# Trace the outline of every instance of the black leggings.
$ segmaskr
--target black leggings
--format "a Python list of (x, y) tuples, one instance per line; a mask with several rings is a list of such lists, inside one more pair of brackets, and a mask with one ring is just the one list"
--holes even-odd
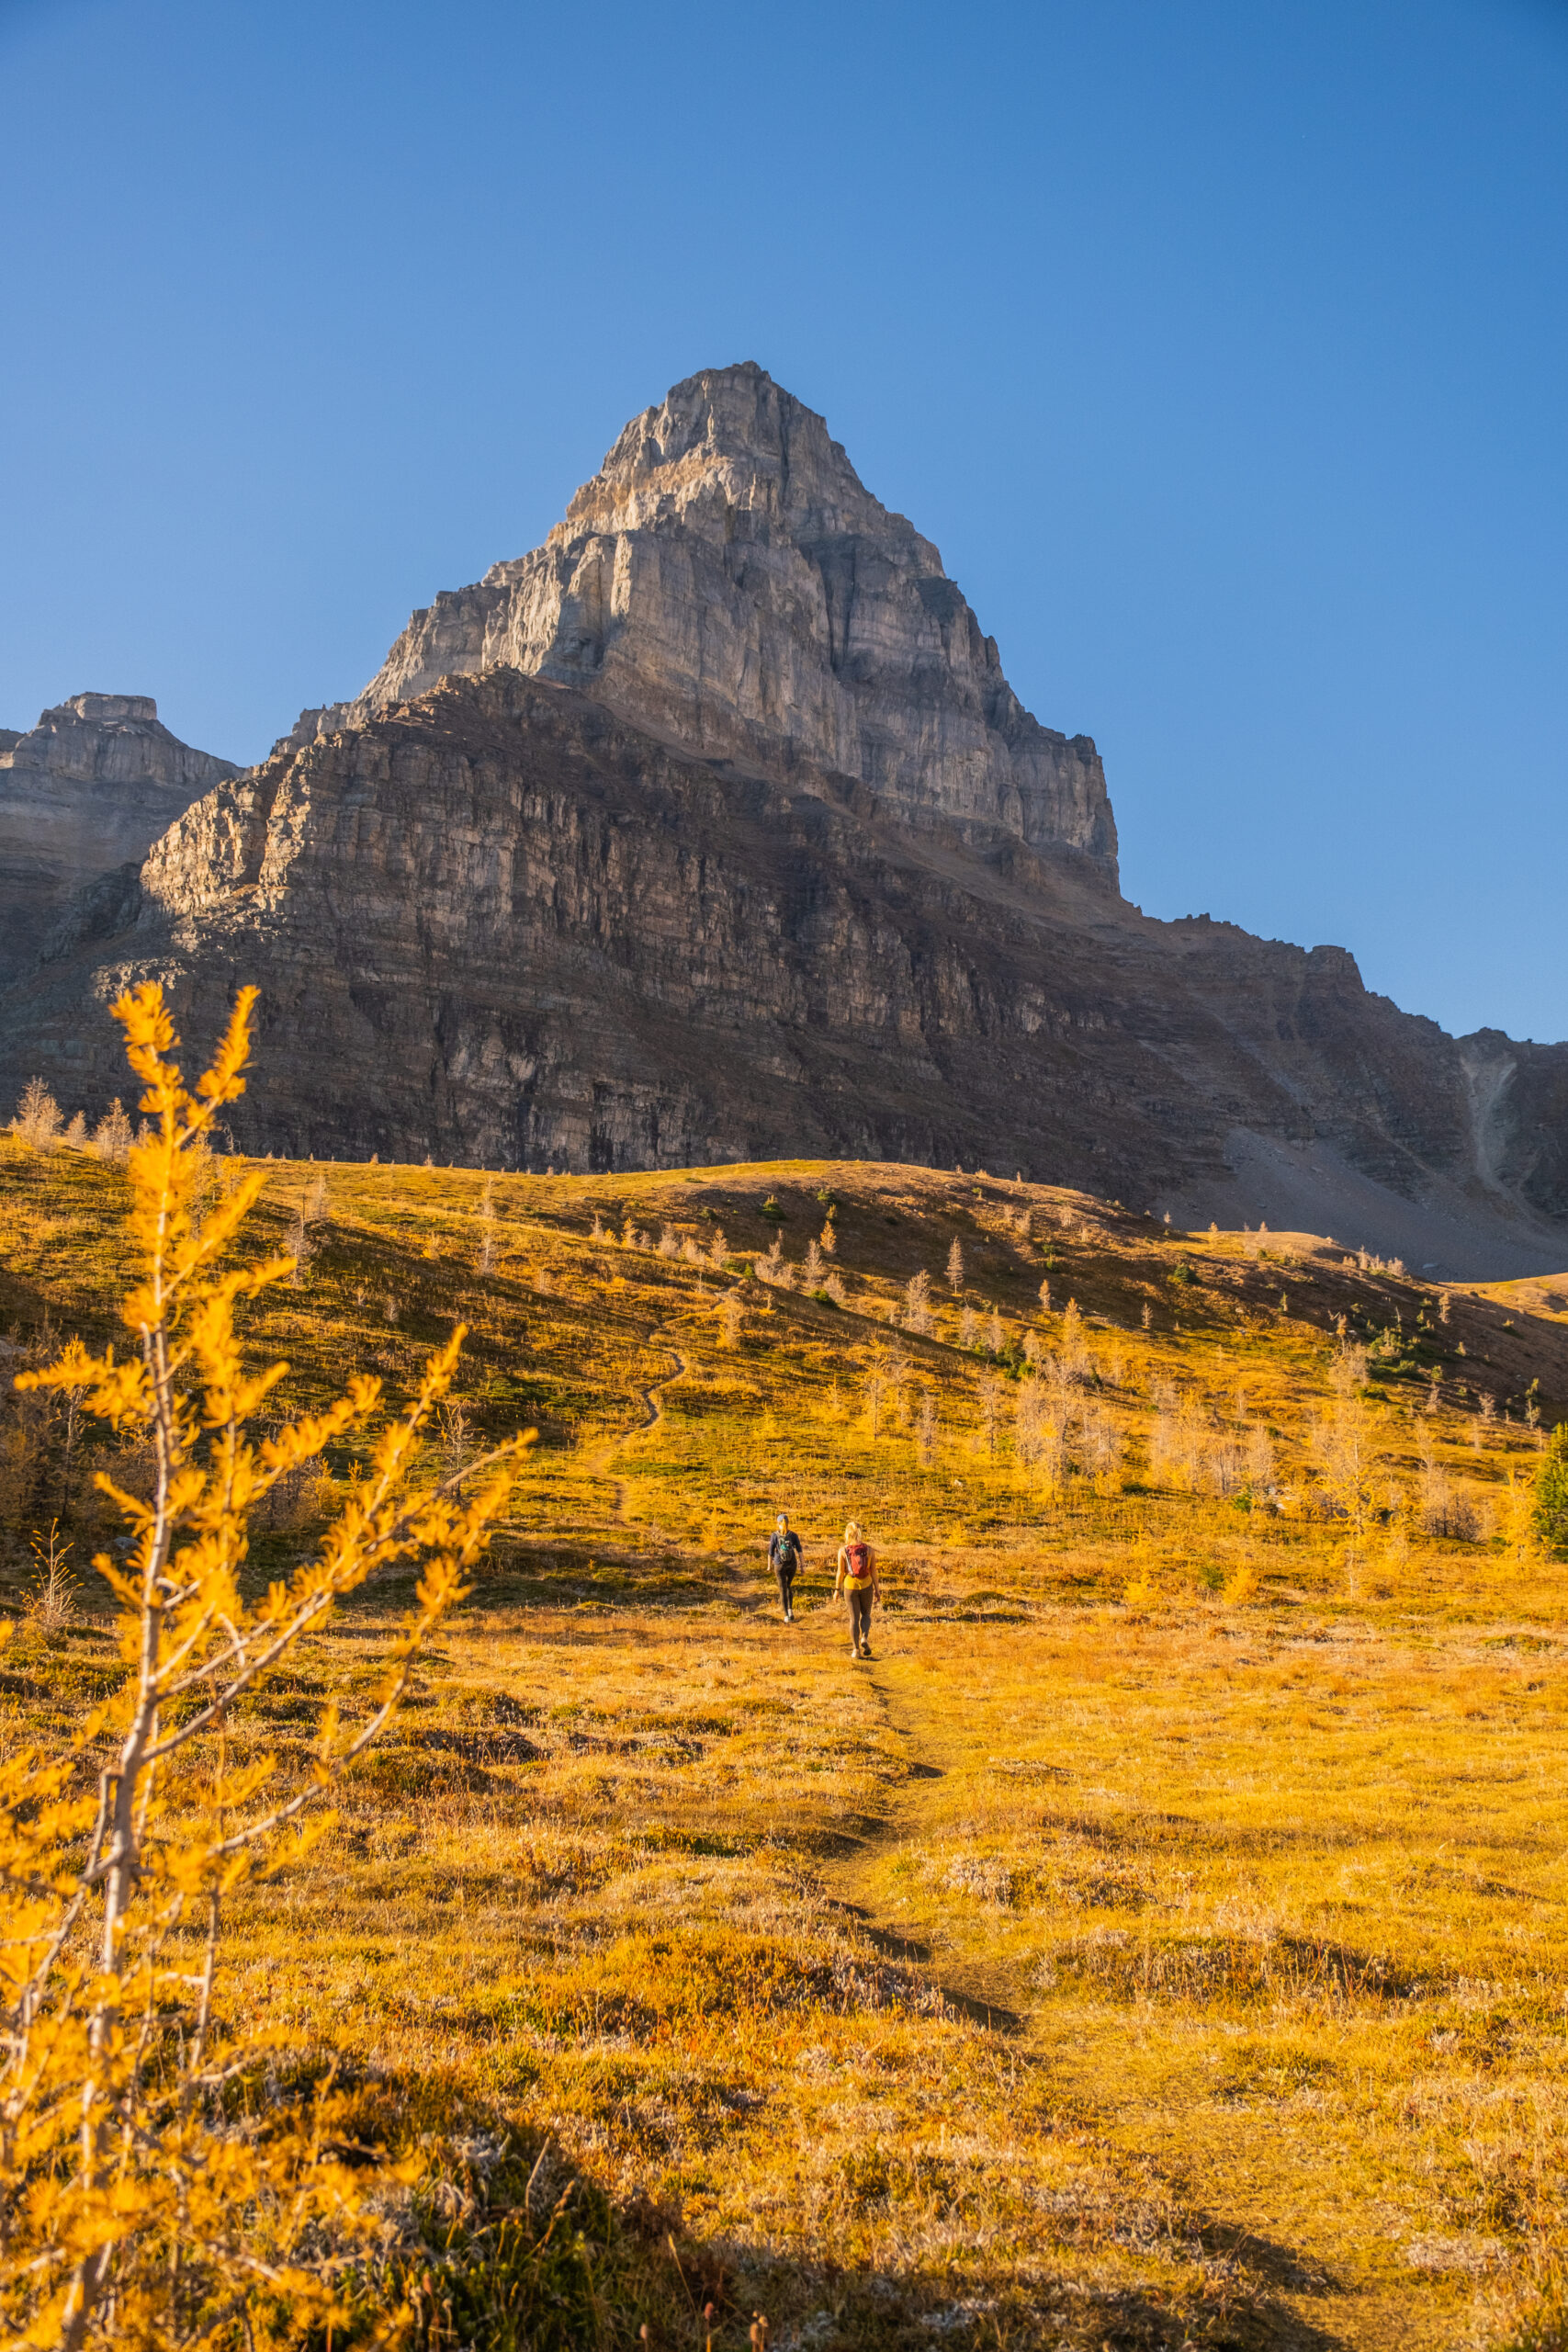
[(792, 1611), (793, 1598), (794, 1572), (785, 1573), (782, 1568), (775, 1571), (781, 1602), (786, 1612)]
[(848, 1589), (852, 1645), (857, 1650), (863, 1646), (869, 1646), (873, 1598), (873, 1589), (868, 1586), (862, 1589)]

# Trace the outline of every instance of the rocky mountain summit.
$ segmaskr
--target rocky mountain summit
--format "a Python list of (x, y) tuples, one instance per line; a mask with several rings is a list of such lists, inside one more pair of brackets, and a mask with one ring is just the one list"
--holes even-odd
[(158, 720), (156, 702), (148, 696), (82, 693), (44, 712), (29, 731), (0, 730), (0, 982), (28, 968), (72, 896), (128, 863), (138, 866), (153, 841), (200, 796), (240, 772), (233, 763), (186, 746)]
[(868, 493), (823, 421), (750, 363), (692, 378), (628, 425), (541, 548), (418, 612), (356, 701), (300, 715), (292, 744), (359, 724), (453, 676), (511, 667), (573, 686), (681, 750), (786, 779), (802, 763), (860, 780), (910, 822), (937, 818), (978, 837), (998, 830), (1038, 847), (1069, 848), (1113, 880), (1117, 835), (1094, 742), (1045, 729), (1017, 700), (1002, 673), (995, 639), (986, 637), (931, 543)]
[(1460, 1041), (1366, 991), (1347, 952), (1258, 941), (1231, 924), (1148, 921), (1116, 890), (1114, 823), (1093, 742), (1052, 733), (1023, 710), (936, 549), (866, 492), (821, 421), (750, 365), (695, 376), (628, 426), (544, 547), (417, 613), (363, 695), (303, 718), (257, 769), (216, 782), (154, 842), (139, 872), (79, 896), (36, 967), (0, 996), (0, 1091), (40, 1071), (68, 1108), (95, 1112), (123, 1081), (104, 1001), (133, 978), (157, 972), (197, 1051), (243, 979), (264, 989), (256, 1081), (235, 1112), (235, 1139), (251, 1150), (598, 1170), (812, 1154), (1013, 1169), (1191, 1220), (1313, 1229), (1451, 1274), (1508, 1276), (1568, 1263), (1568, 1047), (1518, 1045), (1491, 1031)]

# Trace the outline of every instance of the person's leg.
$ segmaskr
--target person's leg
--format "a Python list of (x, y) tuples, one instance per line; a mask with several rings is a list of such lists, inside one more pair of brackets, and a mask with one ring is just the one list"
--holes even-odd
[(868, 1590), (852, 1592), (852, 1643), (856, 1655), (860, 1655), (867, 1645), (869, 1633), (871, 1595)]
[(792, 1572), (789, 1576), (781, 1576), (780, 1580), (781, 1600), (783, 1604), (784, 1614), (786, 1622), (793, 1622), (793, 1597), (794, 1577)]

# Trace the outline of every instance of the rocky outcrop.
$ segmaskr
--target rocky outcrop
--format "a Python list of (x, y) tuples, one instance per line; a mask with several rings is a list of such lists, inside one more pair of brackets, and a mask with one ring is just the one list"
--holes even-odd
[(254, 1082), (233, 1114), (235, 1137), (249, 1149), (529, 1168), (619, 1169), (817, 1154), (1014, 1169), (1140, 1204), (1281, 1225), (1292, 1182), (1352, 1213), (1322, 1227), (1453, 1271), (1540, 1271), (1563, 1256), (1525, 1189), (1483, 1179), (1474, 1163), (1473, 1072), (1457, 1042), (1366, 991), (1348, 955), (1263, 943), (1223, 923), (1149, 922), (1071, 863), (1016, 842), (1007, 854), (894, 819), (862, 784), (804, 769), (790, 786), (679, 755), (577, 691), (504, 670), (446, 685), (309, 746), (288, 750), (196, 803), (145, 861), (129, 929), (64, 954), (6, 1001), (26, 1055), (8, 1052), (0, 1082), (39, 1068), (69, 1107), (95, 1107), (122, 1082), (105, 1001), (136, 977), (163, 977), (192, 1046), (209, 1038), (241, 980), (262, 984), (264, 1015)]
[(1078, 855), (1113, 879), (1117, 840), (1101, 764), (1092, 741), (1049, 731), (1021, 707), (1002, 673), (995, 639), (986, 637), (932, 544), (869, 493), (823, 421), (750, 363), (694, 376), (629, 424), (543, 547), (417, 613), (357, 701), (303, 714), (290, 741), (300, 743), (419, 695), (446, 677), (509, 666), (577, 687), (662, 740), (785, 781), (801, 762), (858, 778), (906, 820), (944, 820), (979, 839), (997, 832)]
[(67, 1109), (97, 1114), (125, 1083), (107, 1001), (139, 977), (164, 980), (193, 1055), (212, 1039), (241, 981), (263, 989), (255, 1080), (233, 1113), (235, 1138), (255, 1151), (612, 1170), (812, 1154), (1016, 1170), (1194, 1221), (1308, 1227), (1445, 1274), (1506, 1277), (1568, 1265), (1568, 1047), (1520, 1046), (1490, 1031), (1459, 1041), (1366, 990), (1348, 952), (1260, 941), (1226, 923), (1150, 922), (1113, 888), (1114, 831), (1093, 744), (1050, 734), (1020, 708), (933, 548), (869, 496), (820, 423), (753, 368), (695, 378), (629, 427), (545, 548), (415, 618), (364, 697), (304, 721), (267, 761), (197, 798), (135, 866), (102, 874), (56, 927), (47, 959), (0, 996), (0, 1103), (38, 1071)]
[(239, 772), (232, 763), (190, 748), (161, 724), (152, 697), (85, 693), (42, 713), (33, 730), (0, 735), (0, 981), (25, 970), (37, 956), (73, 896), (122, 864), (141, 861), (154, 840), (199, 796)]

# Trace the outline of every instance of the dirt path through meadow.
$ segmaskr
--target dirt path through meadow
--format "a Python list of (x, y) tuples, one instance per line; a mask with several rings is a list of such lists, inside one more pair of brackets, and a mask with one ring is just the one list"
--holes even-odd
[(637, 1389), (644, 1407), (643, 1418), (630, 1428), (615, 1432), (590, 1452), (582, 1465), (591, 1476), (604, 1477), (615, 1491), (615, 1515), (618, 1520), (626, 1517), (626, 1482), (607, 1467), (625, 1443), (656, 1427), (663, 1418), (663, 1389), (687, 1373), (690, 1364), (687, 1356), (663, 1337), (669, 1327), (660, 1323), (649, 1333), (649, 1344), (666, 1344), (672, 1360), (671, 1369)]
[(955, 1777), (960, 1787), (971, 1764), (962, 1736), (954, 1737), (939, 1705), (923, 1704), (913, 1676), (906, 1668), (905, 1634), (885, 1615), (877, 1630), (876, 1652), (865, 1673), (907, 1775), (887, 1812), (866, 1818), (828, 1868), (829, 1891), (858, 1913), (876, 1939), (890, 1951), (926, 1968), (954, 2006), (999, 2030), (1027, 2036), (1031, 1996), (1020, 1969), (1003, 1956), (981, 1953), (910, 1918), (910, 1899), (889, 1889), (889, 1874), (917, 1860), (939, 1824), (953, 1813)]
[[(891, 1955), (924, 1968), (957, 2007), (996, 2029), (1048, 2077), (1053, 2094), (1128, 2156), (1155, 2165), (1213, 2255), (1238, 2254), (1270, 2283), (1279, 2330), (1269, 2340), (1296, 2352), (1433, 2352), (1453, 2345), (1466, 2319), (1437, 2282), (1401, 2277), (1385, 2211), (1337, 2188), (1335, 2142), (1355, 2129), (1350, 2116), (1268, 2107), (1217, 2109), (1211, 2082), (1184, 2052), (1184, 2021), (1131, 2011), (1114, 2015), (1050, 1999), (1035, 1983), (1037, 1964), (1014, 1915), (932, 1894), (930, 1858), (985, 1815), (999, 1736), (1029, 1748), (1049, 1726), (1048, 1698), (1003, 1716), (977, 1701), (994, 1631), (978, 1640), (964, 1625), (912, 1623), (880, 1612), (873, 1663), (863, 1668), (905, 1772), (884, 1812), (863, 1819), (823, 1866), (824, 1883)], [(1032, 1630), (1020, 1626), (999, 1665), (1012, 1686)]]

